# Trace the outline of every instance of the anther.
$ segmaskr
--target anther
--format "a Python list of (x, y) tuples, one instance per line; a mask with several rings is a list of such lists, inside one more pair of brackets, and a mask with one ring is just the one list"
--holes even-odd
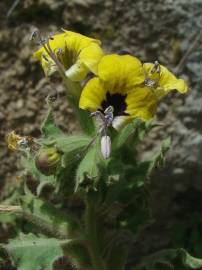
[(151, 78), (147, 78), (147, 80), (146, 78), (144, 82), (145, 86), (151, 87), (154, 87), (156, 83), (155, 81), (150, 79)]
[(62, 49), (60, 48), (58, 48), (56, 52), (57, 55), (61, 55), (62, 53)]
[(31, 35), (30, 38), (30, 40), (35, 40), (38, 36), (39, 31), (38, 30), (34, 30)]
[(49, 61), (46, 55), (43, 54), (42, 56), (44, 60), (48, 62)]
[(154, 66), (151, 71), (152, 75), (154, 73), (160, 73), (160, 65), (158, 61), (155, 61), (154, 64)]

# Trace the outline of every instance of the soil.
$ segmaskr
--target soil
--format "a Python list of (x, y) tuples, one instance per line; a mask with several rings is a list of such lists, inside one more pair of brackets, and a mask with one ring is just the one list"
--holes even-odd
[[(202, 23), (202, 0), (196, 0), (134, 0), (62, 0), (58, 1), (50, 0), (32, 0), (20, 1), (9, 17), (5, 17), (13, 2), (3, 0), (0, 4), (1, 15), (0, 20), (0, 83), (0, 126), (0, 157), (1, 161), (0, 172), (0, 195), (1, 199), (5, 198), (7, 193), (15, 186), (18, 169), (17, 155), (6, 150), (5, 135), (11, 130), (15, 130), (20, 134), (36, 136), (40, 136), (40, 127), (46, 108), (45, 98), (49, 92), (57, 88), (59, 96), (56, 106), (57, 120), (63, 130), (71, 132), (77, 128), (72, 110), (66, 105), (63, 86), (56, 82), (51, 85), (44, 77), (41, 67), (30, 57), (36, 48), (30, 41), (30, 35), (36, 27), (43, 33), (47, 35), (63, 28), (75, 31), (101, 39), (106, 52), (115, 52), (119, 50), (127, 50), (144, 61), (152, 62), (156, 60), (174, 70), (177, 64), (201, 29)], [(143, 151), (142, 160), (153, 154), (159, 146), (162, 139), (171, 134), (172, 140), (172, 148), (167, 157), (166, 166), (154, 174), (151, 180), (153, 212), (157, 222), (141, 237), (136, 249), (137, 253), (148, 253), (170, 245), (168, 233), (172, 224), (178, 222), (187, 222), (187, 218), (193, 213), (201, 214), (202, 176), (202, 78), (201, 74), (202, 62), (202, 41), (198, 45), (189, 56), (179, 75), (189, 82), (190, 91), (184, 98), (176, 94), (171, 95), (160, 104), (157, 119), (162, 125), (154, 129), (142, 146)]]

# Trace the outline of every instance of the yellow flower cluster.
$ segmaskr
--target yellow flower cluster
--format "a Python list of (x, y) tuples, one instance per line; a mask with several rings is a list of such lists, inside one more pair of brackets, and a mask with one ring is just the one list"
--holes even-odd
[[(186, 93), (188, 88), (184, 80), (178, 79), (165, 67), (156, 62), (154, 64), (150, 63), (142, 63), (135, 57), (128, 54), (124, 55), (113, 54), (109, 55), (105, 55), (100, 47), (100, 41), (75, 33), (68, 31), (64, 31), (64, 33), (53, 36), (49, 42), (51, 49), (60, 63), (62, 63), (66, 71), (66, 76), (73, 81), (79, 81), (85, 78), (88, 72), (92, 72), (95, 76), (86, 83), (80, 97), (79, 108), (93, 112), (97, 111), (104, 112), (109, 106), (113, 106), (113, 117), (112, 126), (117, 130), (130, 121), (135, 118), (139, 118), (145, 121), (150, 120), (155, 114), (158, 101), (172, 90), (176, 90), (181, 93)], [(46, 74), (50, 75), (57, 70), (57, 65), (43, 47), (33, 54), (35, 58), (41, 61), (42, 66)]]

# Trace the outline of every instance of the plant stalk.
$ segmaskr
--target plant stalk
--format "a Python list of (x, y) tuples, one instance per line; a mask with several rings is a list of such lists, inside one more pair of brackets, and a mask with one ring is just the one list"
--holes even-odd
[(96, 204), (88, 198), (86, 200), (86, 214), (85, 218), (87, 238), (89, 245), (88, 244), (89, 252), (91, 257), (93, 268), (93, 270), (106, 270), (105, 264), (101, 255), (101, 252), (99, 244), (98, 230), (97, 223), (96, 208)]

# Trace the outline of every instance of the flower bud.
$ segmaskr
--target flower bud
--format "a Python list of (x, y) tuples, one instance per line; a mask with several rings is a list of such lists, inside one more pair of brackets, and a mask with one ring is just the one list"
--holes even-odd
[(52, 147), (47, 147), (45, 148), (41, 148), (37, 154), (35, 158), (35, 164), (38, 170), (43, 174), (47, 176), (54, 174), (59, 166), (61, 162), (61, 155), (57, 150), (56, 148)]
[(110, 155), (111, 151), (111, 141), (110, 137), (105, 135), (106, 136), (102, 136), (101, 141), (101, 152), (104, 159), (108, 159)]

